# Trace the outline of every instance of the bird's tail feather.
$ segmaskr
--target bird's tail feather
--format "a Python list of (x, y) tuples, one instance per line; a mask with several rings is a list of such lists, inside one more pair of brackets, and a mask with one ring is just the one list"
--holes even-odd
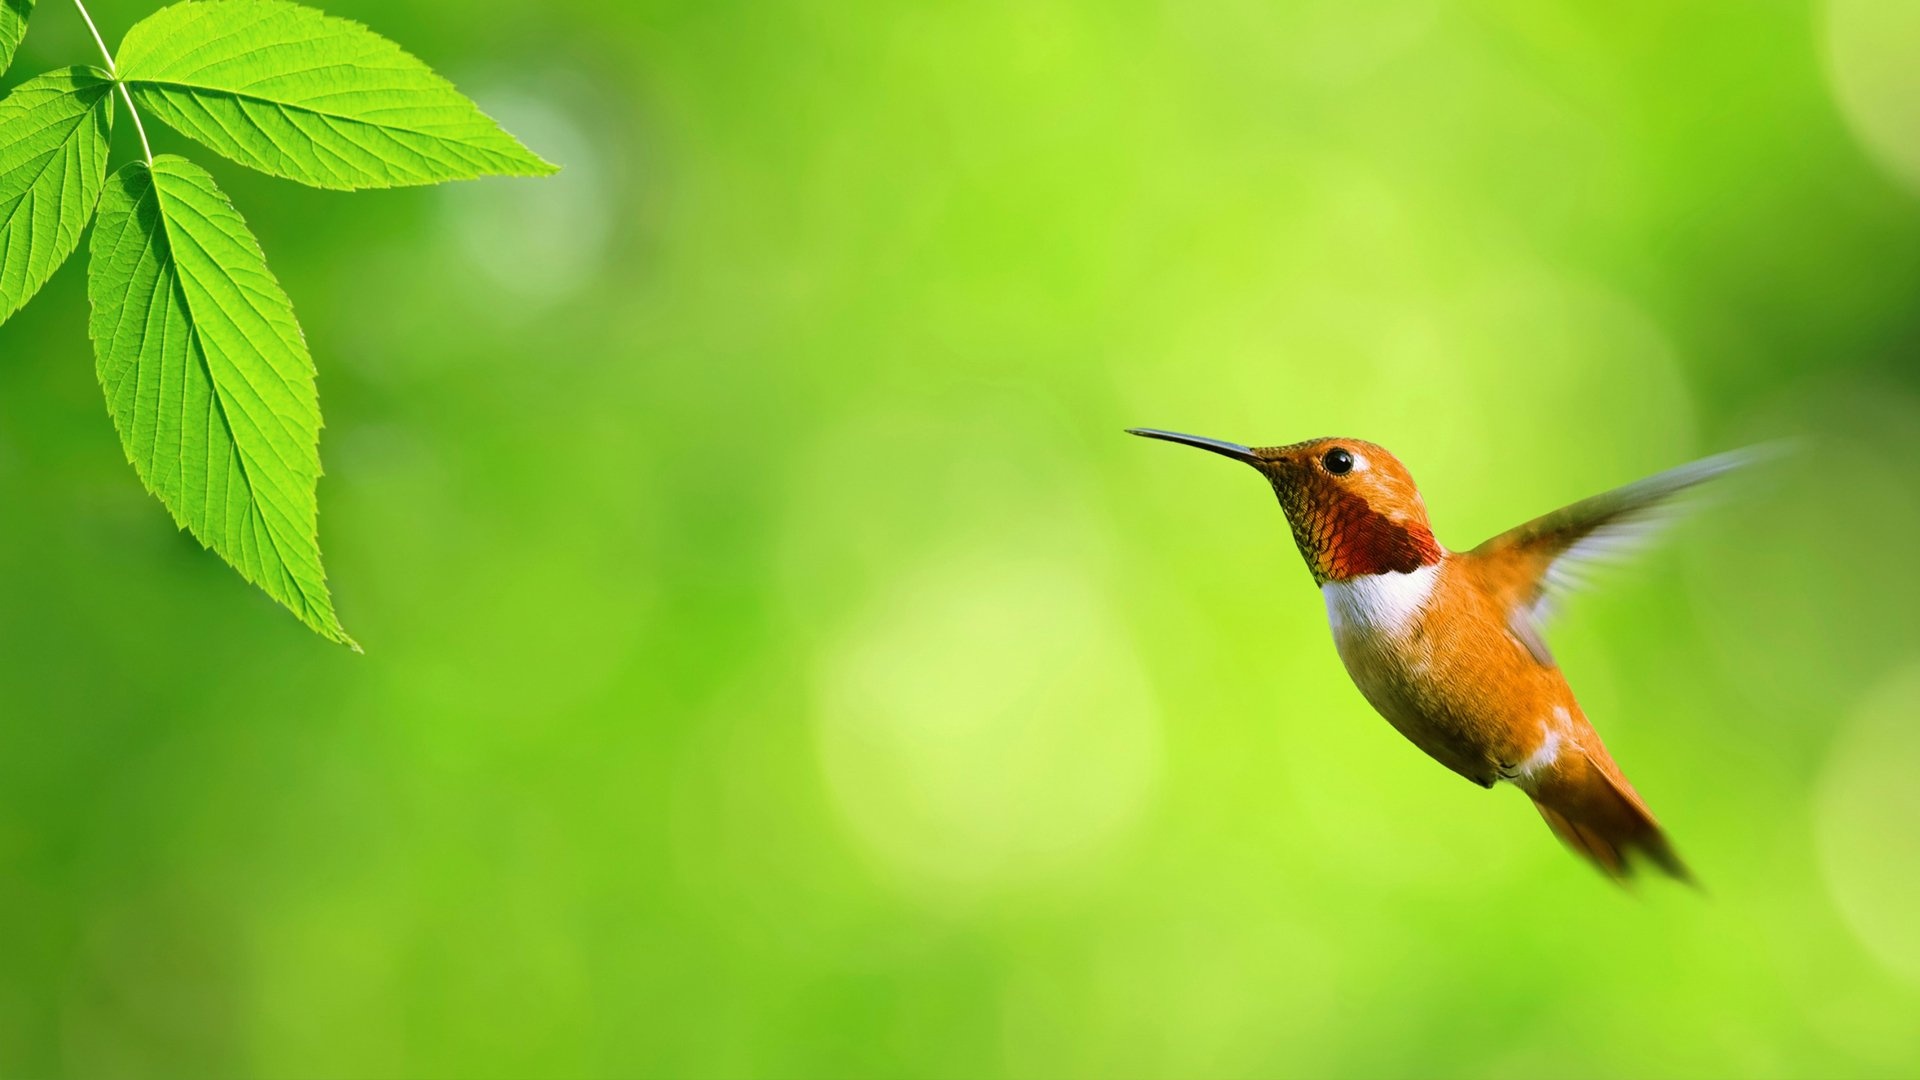
[(1673, 850), (1652, 814), (1609, 760), (1597, 761), (1584, 750), (1572, 750), (1536, 779), (1528, 793), (1550, 828), (1565, 844), (1618, 882), (1631, 877), (1636, 858), (1643, 856), (1668, 875), (1688, 884), (1695, 884), (1691, 874)]

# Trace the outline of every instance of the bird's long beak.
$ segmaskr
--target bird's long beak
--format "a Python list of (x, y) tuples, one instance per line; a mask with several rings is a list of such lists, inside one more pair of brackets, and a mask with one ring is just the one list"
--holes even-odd
[(1260, 459), (1251, 448), (1239, 444), (1197, 436), (1154, 429), (1136, 428), (1126, 430), (1130, 434), (1192, 446), (1231, 458), (1250, 465), (1260, 465)]

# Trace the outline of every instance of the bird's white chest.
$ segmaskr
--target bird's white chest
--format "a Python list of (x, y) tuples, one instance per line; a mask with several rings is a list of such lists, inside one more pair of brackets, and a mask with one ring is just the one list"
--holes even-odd
[(1395, 641), (1409, 631), (1432, 598), (1440, 569), (1439, 563), (1421, 567), (1409, 573), (1388, 572), (1329, 582), (1323, 586), (1329, 621), (1336, 643), (1344, 652), (1350, 643)]
[(1376, 710), (1406, 733), (1417, 721), (1421, 710), (1408, 694), (1409, 680), (1418, 682), (1424, 666), (1419, 650), (1408, 647), (1410, 634), (1433, 596), (1440, 566), (1428, 565), (1409, 573), (1385, 573), (1326, 583), (1323, 588), (1332, 633), (1337, 652), (1355, 684)]

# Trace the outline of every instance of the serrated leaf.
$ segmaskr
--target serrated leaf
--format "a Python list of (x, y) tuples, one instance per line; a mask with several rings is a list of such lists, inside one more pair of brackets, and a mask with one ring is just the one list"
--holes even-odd
[(117, 52), (117, 69), (140, 109), (243, 165), (322, 188), (345, 189), (414, 185), (489, 175), (543, 175), (555, 170), (501, 129), (449, 83), (397, 45), (358, 24), (285, 0), (193, 0), (159, 10), (130, 29)]
[(244, 221), (203, 169), (177, 156), (161, 155), (150, 166), (135, 162), (112, 174), (105, 187), (91, 244), (89, 284), (97, 374), (127, 455), (147, 488), (160, 498), (180, 525), (325, 637), (351, 645), (332, 610), (316, 538), (319, 412), (312, 363), (291, 306)]
[(24, 82), (0, 101), (0, 323), (6, 320), (30, 299), (74, 250), (98, 199), (104, 181), (112, 119), (112, 84), (106, 72), (74, 66), (45, 74)]
[(25, 34), (29, 17), (33, 9), (35, 0), (0, 0), (0, 75), (4, 74), (10, 65), (15, 53)]

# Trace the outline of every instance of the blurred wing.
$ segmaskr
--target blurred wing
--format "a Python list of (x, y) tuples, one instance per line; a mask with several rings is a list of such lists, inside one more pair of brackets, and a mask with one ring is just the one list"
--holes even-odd
[(1495, 580), (1506, 583), (1510, 628), (1542, 664), (1554, 663), (1538, 630), (1556, 600), (1582, 587), (1595, 567), (1619, 562), (1648, 545), (1664, 526), (1680, 515), (1685, 501), (1675, 499), (1685, 491), (1771, 455), (1760, 449), (1745, 449), (1709, 457), (1572, 504), (1489, 539), (1470, 553), (1487, 562)]

